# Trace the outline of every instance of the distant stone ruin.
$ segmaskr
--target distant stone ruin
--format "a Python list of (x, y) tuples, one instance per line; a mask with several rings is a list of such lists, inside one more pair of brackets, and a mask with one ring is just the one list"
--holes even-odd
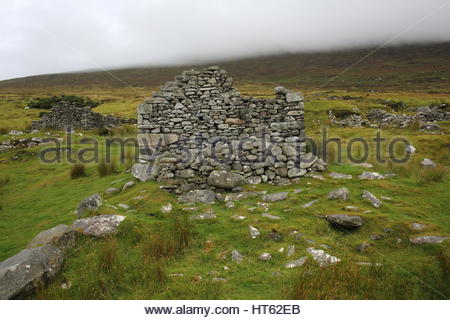
[(50, 129), (65, 129), (69, 128), (90, 129), (102, 127), (112, 127), (119, 126), (125, 122), (129, 122), (129, 120), (118, 119), (109, 115), (102, 115), (92, 111), (90, 106), (80, 107), (73, 103), (69, 102), (61, 102), (53, 107), (49, 113), (45, 113), (40, 120), (33, 121), (32, 126), (32, 130), (37, 130), (49, 128)]
[(185, 71), (163, 86), (142, 104), (138, 106), (138, 138), (140, 150), (139, 162), (133, 168), (133, 175), (142, 181), (155, 180), (165, 183), (165, 187), (180, 193), (196, 187), (204, 188), (237, 189), (243, 182), (252, 183), (269, 182), (277, 184), (287, 183), (292, 179), (304, 176), (308, 171), (325, 170), (325, 163), (311, 154), (306, 154), (303, 96), (297, 92), (292, 92), (282, 87), (275, 88), (275, 99), (263, 99), (241, 95), (232, 85), (233, 81), (224, 70), (214, 66), (199, 71), (195, 70)]

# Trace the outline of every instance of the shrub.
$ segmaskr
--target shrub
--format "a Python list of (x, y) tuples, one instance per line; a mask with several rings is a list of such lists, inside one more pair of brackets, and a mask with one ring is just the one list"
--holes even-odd
[(82, 164), (75, 164), (70, 170), (70, 175), (71, 179), (74, 179), (79, 178), (85, 176), (85, 166)]
[(63, 95), (59, 96), (55, 96), (46, 98), (38, 98), (30, 102), (26, 105), (31, 108), (50, 109), (62, 101), (74, 103), (77, 106), (81, 107), (88, 106), (94, 108), (98, 106), (101, 103), (90, 99), (72, 95)]
[(421, 168), (423, 169), (417, 171), (417, 180), (419, 184), (426, 184), (434, 182), (442, 182), (449, 172), (449, 169), (443, 166), (439, 165), (433, 168)]
[(100, 270), (100, 271), (107, 272), (111, 272), (115, 262), (116, 262), (118, 255), (117, 242), (115, 238), (112, 237), (108, 239), (107, 240), (105, 244), (101, 250), (99, 256), (98, 266)]

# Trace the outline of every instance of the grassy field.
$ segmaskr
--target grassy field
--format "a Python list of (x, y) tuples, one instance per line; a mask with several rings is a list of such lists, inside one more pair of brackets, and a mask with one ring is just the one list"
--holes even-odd
[[(329, 148), (330, 171), (355, 175), (352, 180), (333, 180), (324, 172), (325, 181), (305, 178), (298, 183), (282, 187), (268, 185), (244, 186), (246, 191), (289, 192), (288, 199), (270, 204), (268, 213), (282, 217), (276, 221), (262, 217), (263, 208), (257, 204), (262, 201), (258, 196), (235, 202), (235, 208), (229, 209), (219, 202), (212, 205), (197, 205), (194, 212), (181, 210), (186, 206), (177, 203), (176, 196), (161, 190), (156, 182), (139, 183), (124, 192), (103, 196), (105, 203), (97, 214), (115, 213), (127, 215), (116, 236), (99, 240), (79, 237), (78, 246), (69, 252), (62, 271), (51, 285), (40, 290), (30, 298), (43, 299), (448, 299), (450, 295), (450, 246), (448, 242), (432, 245), (412, 245), (408, 237), (419, 235), (450, 235), (450, 175), (450, 123), (441, 123), (445, 133), (437, 135), (421, 133), (414, 129), (387, 129), (379, 131), (387, 141), (382, 145), (384, 164), (375, 163), (372, 151), (368, 160), (376, 165), (374, 171), (382, 173), (394, 172), (398, 175), (384, 180), (362, 182), (355, 177), (366, 169), (349, 165), (345, 150), (349, 140), (356, 137), (367, 138), (373, 151), (377, 130), (329, 127), (327, 111), (331, 109), (351, 110), (356, 107), (363, 113), (375, 108), (387, 108), (382, 100), (403, 101), (409, 108), (450, 101), (448, 82), (439, 82), (435, 89), (410, 90), (394, 84), (382, 92), (344, 89), (338, 86), (320, 90), (312, 85), (305, 87), (307, 135), (320, 142), (324, 126), (328, 128), (328, 138), (340, 138), (343, 142), (344, 155), (342, 163), (335, 163), (337, 149)], [(74, 211), (83, 198), (111, 187), (121, 187), (125, 182), (133, 180), (127, 170), (131, 164), (130, 155), (125, 163), (118, 163), (114, 172), (101, 177), (97, 164), (86, 165), (84, 176), (72, 180), (70, 176), (71, 163), (42, 164), (37, 155), (41, 147), (0, 153), (0, 261), (22, 250), (37, 233), (61, 223), (69, 224), (76, 219)], [(41, 110), (23, 109), (30, 98), (62, 94), (82, 95), (103, 102), (95, 111), (125, 117), (135, 117), (136, 105), (157, 86), (115, 87), (64, 84), (60, 86), (19, 88), (5, 87), (0, 90), (0, 142), (12, 138), (7, 132), (12, 129), (26, 130)], [(343, 208), (347, 205), (359, 206), (365, 223), (358, 231), (346, 232), (334, 229), (323, 218), (324, 214), (347, 213)], [(387, 144), (396, 137), (406, 137), (418, 151), (406, 165), (393, 165), (387, 153)], [(285, 269), (284, 264), (309, 254), (305, 250), (313, 246), (341, 259), (337, 265), (321, 268), (310, 257), (303, 267), (296, 269)], [(258, 81), (239, 77), (236, 86), (243, 94), (267, 97), (273, 96), (273, 80), (260, 76)], [(388, 197), (382, 208), (376, 209), (360, 197), (363, 190), (368, 190), (380, 197)], [(352, 193), (348, 203), (327, 199), (327, 192), (345, 186)], [(191, 221), (188, 216), (211, 210), (218, 216), (215, 220)], [(423, 170), (418, 163), (427, 156), (439, 164), (437, 169)], [(276, 81), (294, 89), (297, 75), (293, 70), (293, 79), (284, 74)], [(231, 261), (231, 250), (237, 250), (246, 257), (240, 265)], [(258, 228), (263, 235), (253, 241), (248, 234), (248, 224)], [(135, 128), (114, 131), (115, 136), (134, 136)], [(268, 236), (273, 228), (283, 235), (282, 241), (271, 241)], [(409, 225), (414, 222), (426, 224), (428, 228), (422, 231), (411, 230)], [(160, 207), (172, 202), (174, 209), (171, 214), (162, 214)], [(266, 262), (258, 261), (258, 255), (269, 251), (274, 258)], [(33, 135), (65, 137), (62, 132), (41, 132)], [(363, 253), (355, 249), (361, 243), (370, 243), (371, 247)], [(106, 138), (93, 132), (83, 132), (83, 137), (91, 136), (102, 141)], [(287, 258), (286, 251), (289, 245), (295, 245), (295, 254)], [(302, 208), (303, 204), (316, 199), (320, 201), (310, 208)], [(120, 203), (128, 204), (131, 210), (113, 209)], [(244, 221), (236, 221), (230, 217), (236, 214), (246, 216)], [(61, 289), (61, 283), (72, 282), (71, 289)], [(75, 150), (83, 147), (79, 142), (80, 136), (76, 135)], [(353, 156), (360, 155), (361, 150), (355, 148), (350, 151)], [(371, 240), (372, 235), (383, 235), (382, 240)], [(276, 71), (268, 68), (265, 72), (277, 77)], [(113, 149), (117, 160), (120, 152), (117, 146)], [(353, 99), (335, 98), (348, 95)], [(358, 265), (366, 261), (373, 265)], [(395, 150), (401, 156), (401, 147)], [(401, 73), (399, 79), (408, 75)]]

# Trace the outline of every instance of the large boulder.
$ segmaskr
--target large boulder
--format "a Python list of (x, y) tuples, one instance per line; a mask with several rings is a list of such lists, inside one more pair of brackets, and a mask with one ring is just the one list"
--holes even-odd
[(72, 228), (76, 231), (82, 234), (95, 237), (102, 237), (116, 233), (119, 225), (126, 217), (119, 215), (100, 215), (96, 216), (77, 220), (73, 223)]
[(185, 193), (179, 196), (178, 201), (182, 203), (197, 203), (197, 202), (210, 204), (214, 202), (216, 199), (216, 194), (212, 190), (206, 189), (200, 189), (196, 190), (192, 190)]
[(325, 218), (331, 225), (340, 227), (346, 229), (352, 229), (357, 228), (362, 226), (363, 222), (362, 218), (359, 216), (354, 216), (342, 214), (336, 214), (332, 215), (326, 215)]
[(27, 247), (30, 248), (34, 248), (47, 245), (51, 245), (58, 248), (63, 251), (75, 245), (75, 231), (68, 226), (64, 224), (60, 224), (50, 229), (43, 231), (33, 238)]
[(33, 248), (28, 248), (9, 258), (0, 263), (0, 299), (7, 299), (22, 298), (31, 293), (38, 287), (51, 281), (60, 269), (63, 262), (63, 252), (59, 249), (49, 245)]
[(77, 213), (78, 217), (82, 216), (86, 211), (97, 211), (102, 204), (102, 200), (101, 196), (97, 193), (86, 198), (80, 202), (77, 208)]
[(241, 175), (230, 171), (222, 170), (216, 170), (211, 172), (209, 176), (207, 181), (208, 185), (225, 189), (232, 189), (243, 184), (244, 182), (244, 177)]
[(137, 163), (133, 165), (132, 170), (132, 174), (134, 177), (142, 182), (146, 182), (152, 180), (156, 180), (161, 170), (161, 167), (155, 162), (156, 163), (149, 164)]

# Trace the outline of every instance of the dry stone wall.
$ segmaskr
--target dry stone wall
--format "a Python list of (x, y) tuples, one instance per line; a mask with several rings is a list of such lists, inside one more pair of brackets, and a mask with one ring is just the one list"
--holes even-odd
[(300, 93), (290, 91), (282, 87), (275, 88), (275, 99), (263, 99), (241, 95), (233, 86), (233, 81), (226, 71), (214, 66), (201, 70), (192, 70), (184, 72), (165, 84), (142, 104), (138, 106), (138, 138), (140, 150), (139, 163), (133, 167), (133, 175), (142, 181), (155, 180), (166, 183), (168, 188), (172, 188), (181, 193), (195, 187), (213, 187), (225, 189), (234, 189), (243, 183), (276, 182), (280, 183), (292, 178), (297, 178), (312, 170), (324, 170), (325, 164), (314, 156), (306, 153), (303, 98)]

